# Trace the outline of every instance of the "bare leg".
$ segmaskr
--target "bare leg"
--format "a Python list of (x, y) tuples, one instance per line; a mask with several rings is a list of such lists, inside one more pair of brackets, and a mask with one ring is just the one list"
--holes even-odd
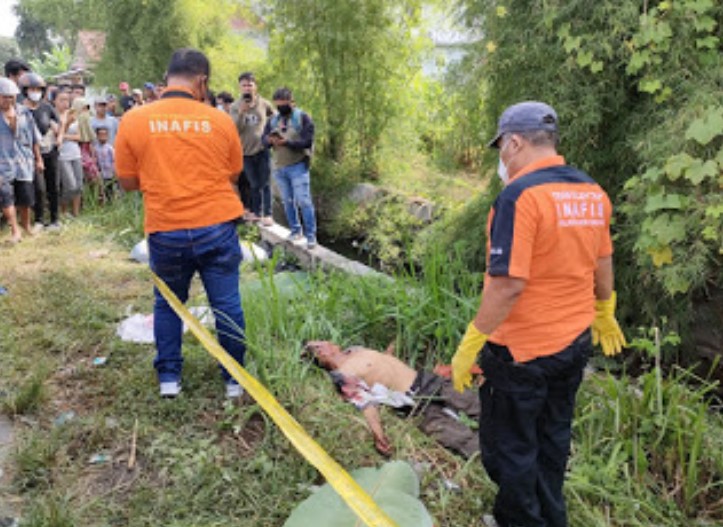
[(30, 222), (31, 221), (30, 208), (24, 206), (22, 207), (17, 207), (17, 211), (20, 218), (20, 225), (25, 233), (30, 236), (33, 235)]
[(18, 225), (15, 206), (9, 206), (2, 211), (10, 227), (11, 231), (11, 242), (19, 242), (22, 238)]
[(78, 195), (72, 198), (72, 215), (76, 217), (79, 216), (81, 207), (81, 197), (82, 196)]

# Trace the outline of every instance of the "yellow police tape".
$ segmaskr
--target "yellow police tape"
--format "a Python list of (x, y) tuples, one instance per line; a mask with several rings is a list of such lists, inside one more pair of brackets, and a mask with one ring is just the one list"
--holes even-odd
[(193, 316), (168, 287), (156, 274), (152, 273), (156, 287), (178, 315), (183, 320), (209, 353), (221, 363), (231, 375), (267, 413), (279, 427), (293, 445), (313, 466), (317, 468), (345, 502), (368, 527), (398, 527), (374, 501), (369, 495), (319, 444), (315, 442), (295, 419), (284, 409), (266, 388), (235, 361), (200, 322)]

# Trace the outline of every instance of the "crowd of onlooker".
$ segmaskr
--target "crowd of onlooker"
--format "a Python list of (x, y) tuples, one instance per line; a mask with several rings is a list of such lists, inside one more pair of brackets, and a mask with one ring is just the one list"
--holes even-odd
[[(144, 83), (142, 88), (134, 88), (126, 81), (119, 82), (117, 94), (106, 89), (91, 91), (77, 76), (74, 81), (46, 79), (33, 72), (27, 63), (13, 59), (4, 64), (4, 77), (0, 77), (0, 205), (1, 210), (0, 227), (4, 221), (11, 229), (10, 244), (44, 230), (57, 231), (64, 219), (78, 216), (89, 199), (104, 204), (111, 203), (121, 190), (116, 179), (114, 143), (123, 114), (136, 107), (149, 104), (162, 98), (166, 87), (165, 81)], [(258, 95), (254, 73), (244, 72), (239, 75), (239, 97), (235, 100), (231, 93), (206, 91), (204, 102), (231, 116), (243, 145), (244, 169), (236, 188), (245, 210), (244, 220), (268, 226), (273, 224), (270, 185), (272, 167), (285, 214), (295, 242), (307, 241), (311, 249), (316, 245), (316, 227), (309, 182), (309, 168), (314, 137), (314, 127), (309, 115), (296, 108), (291, 91), (286, 88), (277, 89), (271, 102)]]
[(99, 93), (91, 97), (83, 83), (52, 82), (33, 72), (25, 62), (11, 59), (4, 66), (5, 77), (0, 79), (0, 202), (4, 218), (11, 230), (10, 242), (17, 243), (23, 235), (31, 236), (43, 230), (59, 230), (63, 215), (76, 216), (80, 213), (83, 200), (94, 199), (101, 203), (110, 203), (118, 191), (115, 175), (114, 144), (122, 112), (151, 98), (139, 90), (130, 91), (121, 89), (120, 101), (114, 94)]

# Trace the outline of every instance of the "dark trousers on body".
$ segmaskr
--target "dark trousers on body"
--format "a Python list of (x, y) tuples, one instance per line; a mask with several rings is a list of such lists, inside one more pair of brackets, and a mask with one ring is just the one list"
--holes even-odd
[(269, 154), (268, 150), (262, 150), (256, 154), (249, 156), (244, 156), (244, 165), (243, 176), (247, 180), (249, 187), (249, 207), (252, 212), (258, 216), (271, 216), (272, 212), (270, 185), (270, 177)]
[(478, 419), (480, 415), (480, 401), (475, 389), (467, 389), (462, 394), (455, 390), (450, 380), (426, 371), (419, 371), (417, 376), (410, 390), (416, 403), (413, 414), (421, 414), (419, 427), (423, 432), (436, 440), (443, 446), (468, 458), (479, 452), (479, 438), (477, 432), (466, 425), (457, 417), (459, 413), (464, 413), (469, 419)]
[(480, 419), (480, 442), (483, 463), (490, 477), (499, 487), (494, 506), (494, 516), (501, 527), (564, 527), (568, 526), (563, 486), (571, 439), (571, 430), (576, 394), (582, 380), (583, 372), (592, 350), (590, 333), (587, 329), (568, 347), (553, 355), (539, 358), (525, 363), (515, 363), (507, 347), (488, 343), (481, 353), (481, 364), (486, 380), (480, 389), (481, 414)]
[(35, 187), (35, 195), (34, 216), (36, 222), (44, 223), (44, 209), (47, 201), (50, 223), (56, 223), (58, 219), (59, 193), (58, 153), (56, 149), (51, 152), (42, 156), (45, 168), (43, 174), (36, 174), (34, 179)]

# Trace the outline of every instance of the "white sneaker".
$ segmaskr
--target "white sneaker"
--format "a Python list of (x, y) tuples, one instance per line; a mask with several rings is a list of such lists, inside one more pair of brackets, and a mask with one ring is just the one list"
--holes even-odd
[(31, 230), (32, 234), (37, 234), (43, 231), (44, 227), (43, 223), (39, 222), (35, 222)]
[(174, 398), (180, 394), (181, 390), (181, 386), (179, 382), (175, 381), (168, 382), (160, 382), (160, 393), (161, 397), (168, 398)]
[(303, 234), (299, 232), (300, 233), (294, 233), (290, 234), (287, 238), (287, 240), (295, 244), (303, 241), (305, 239), (304, 238)]
[(482, 518), (483, 524), (487, 527), (499, 527), (499, 525), (496, 520), (494, 516), (491, 514), (484, 514)]
[(228, 382), (230, 383), (226, 383), (226, 398), (231, 399), (237, 399), (241, 397), (244, 393), (243, 387), (239, 384), (232, 382)]
[(56, 232), (60, 230), (61, 228), (60, 224), (57, 222), (53, 222), (55, 223), (52, 223), (46, 227), (46, 230), (53, 232)]

